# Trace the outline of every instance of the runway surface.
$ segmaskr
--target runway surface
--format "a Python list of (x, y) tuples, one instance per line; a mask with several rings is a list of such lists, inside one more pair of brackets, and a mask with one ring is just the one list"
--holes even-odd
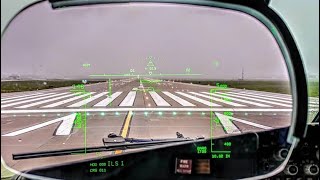
[[(223, 89), (213, 86), (208, 86), (167, 81), (158, 82), (149, 84), (141, 83), (136, 79), (124, 79), (122, 80), (113, 80), (111, 84), (107, 82), (85, 85), (85, 89), (80, 90), (73, 87), (67, 87), (45, 90), (1, 94), (1, 154), (8, 166), (18, 170), (25, 170), (40, 167), (96, 157), (102, 155), (125, 153), (124, 151), (108, 152), (97, 154), (87, 154), (20, 160), (12, 160), (12, 154), (16, 153), (98, 146), (102, 146), (102, 138), (106, 137), (111, 132), (127, 137), (140, 138), (176, 138), (176, 132), (180, 132), (186, 137), (204, 136), (206, 138), (227, 136), (233, 134), (238, 134), (251, 131), (261, 131), (288, 126), (290, 125), (292, 108), (292, 100), (291, 95), (231, 88)], [(310, 98), (309, 109), (315, 111), (319, 110), (319, 98)]]

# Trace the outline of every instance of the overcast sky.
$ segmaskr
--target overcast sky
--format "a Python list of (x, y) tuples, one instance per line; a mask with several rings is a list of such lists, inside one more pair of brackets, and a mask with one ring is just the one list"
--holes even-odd
[[(192, 73), (203, 74), (202, 78), (223, 79), (236, 79), (241, 78), (241, 70), (244, 69), (245, 79), (287, 79), (287, 74), (283, 58), (272, 36), (262, 24), (249, 16), (233, 11), (190, 6), (174, 5), (103, 5), (62, 9), (52, 11), (48, 3), (42, 3), (22, 13), (11, 25), (3, 37), (1, 42), (2, 74), (9, 74), (34, 75), (47, 78), (85, 78), (92, 74), (109, 74), (128, 73), (130, 69), (135, 69), (136, 73), (147, 74), (145, 68), (148, 62), (147, 57), (151, 56), (155, 58), (154, 63), (157, 68), (157, 73), (184, 73), (186, 68), (191, 68)], [(88, 63), (92, 66), (88, 68), (82, 67), (82, 63)]]

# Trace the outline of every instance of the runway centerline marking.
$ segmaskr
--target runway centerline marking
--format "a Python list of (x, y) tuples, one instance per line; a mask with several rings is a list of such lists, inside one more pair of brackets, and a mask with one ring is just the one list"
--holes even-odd
[[(129, 111), (126, 118), (122, 129), (120, 135), (121, 136), (124, 138), (126, 138), (128, 135), (130, 123), (132, 119), (133, 112), (131, 111)], [(115, 154), (121, 154), (122, 152), (122, 150), (117, 150), (116, 149)]]

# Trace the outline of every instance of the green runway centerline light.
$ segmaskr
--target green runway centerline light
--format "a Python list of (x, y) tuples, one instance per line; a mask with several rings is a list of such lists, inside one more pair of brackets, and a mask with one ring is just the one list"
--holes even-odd
[(115, 112), (115, 115), (118, 116), (121, 114), (119, 112)]
[(172, 113), (174, 116), (178, 114), (175, 112)]
[(189, 112), (186, 114), (190, 115), (193, 113)]
[(201, 115), (205, 115), (205, 112), (202, 112)]
[(148, 114), (148, 112), (144, 112), (144, 115), (147, 116)]
[(100, 113), (101, 116), (105, 116), (105, 113), (103, 112)]
[(163, 112), (158, 112), (159, 115), (163, 115)]

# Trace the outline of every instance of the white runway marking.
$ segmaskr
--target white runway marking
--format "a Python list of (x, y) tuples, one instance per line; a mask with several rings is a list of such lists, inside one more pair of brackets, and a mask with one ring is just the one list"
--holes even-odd
[(243, 93), (227, 92), (225, 92), (226, 94), (239, 95), (247, 97), (251, 97), (260, 99), (269, 100), (275, 101), (277, 102), (281, 102), (289, 104), (292, 104), (292, 101), (283, 100), (279, 99), (276, 99), (272, 97), (263, 97), (259, 95), (251, 95)]
[(180, 92), (176, 92), (176, 93), (186, 97), (193, 100), (201, 103), (211, 107), (216, 106), (222, 106), (202, 99), (198, 98), (194, 96), (192, 96), (188, 94)]
[[(244, 91), (237, 91), (237, 93), (239, 93), (251, 95), (255, 95), (262, 99), (262, 97), (273, 98), (272, 100), (275, 101), (281, 102), (281, 100), (288, 100), (287, 101), (287, 103), (292, 103), (292, 99), (291, 95), (286, 95), (290, 97), (287, 98), (283, 96), (275, 95), (277, 94), (268, 95), (264, 93), (263, 94), (261, 93), (256, 93)], [(310, 105), (311, 104), (315, 104), (319, 105), (319, 100), (318, 98), (310, 97), (309, 96), (309, 106), (314, 107), (318, 107), (314, 105)], [(286, 101), (282, 101), (284, 102)]]
[(106, 107), (108, 105), (121, 94), (123, 93), (121, 92), (115, 92), (115, 93), (110, 96), (112, 97), (107, 97), (107, 98), (94, 105), (94, 107)]
[(1, 101), (1, 104), (14, 102), (17, 101), (25, 100), (34, 98), (39, 97), (41, 97), (53, 94), (55, 93), (49, 93), (47, 94), (40, 94), (26, 97), (14, 99), (3, 101)]
[(279, 99), (292, 101), (292, 100), (291, 96), (290, 98), (277, 95), (274, 94), (270, 95), (266, 94), (258, 93), (243, 91), (236, 91), (239, 92), (243, 93), (245, 94), (262, 96), (264, 97), (275, 98)]
[(227, 96), (217, 95), (219, 94), (204, 92), (200, 92), (206, 94), (207, 94), (218, 97), (226, 98), (236, 101), (245, 103), (254, 105), (260, 107), (273, 107), (269, 105), (268, 105), (255, 102), (249, 101), (244, 100), (231, 97)]
[(169, 92), (165, 91), (163, 91), (164, 94), (168, 96), (172, 99), (180, 104), (180, 105), (185, 106), (195, 106), (195, 105), (177, 96)]
[[(72, 112), (115, 112), (136, 111), (140, 111), (138, 112), (149, 111), (147, 112), (153, 111), (157, 112), (161, 111), (165, 112), (166, 111), (170, 112), (174, 111), (185, 112), (191, 111), (189, 112), (208, 112), (212, 111), (217, 112), (229, 111), (234, 112), (292, 112), (292, 108), (286, 109), (275, 109), (267, 108), (269, 109), (257, 108), (86, 108), (78, 109), (80, 108), (71, 109), (67, 109), (63, 108), (65, 109), (47, 109), (25, 110), (3, 110), (2, 109), (1, 114), (13, 114), (18, 113), (16, 114), (27, 113), (59, 113)], [(318, 109), (309, 109), (309, 111), (318, 111)]]
[[(63, 117), (53, 120), (49, 121), (36, 125), (26, 128), (16, 131), (7, 134), (1, 135), (4, 136), (15, 136), (29, 132), (46, 126), (50, 125), (54, 123), (56, 123), (60, 121), (68, 121), (64, 123), (64, 122), (58, 127), (56, 135), (69, 135), (71, 131), (72, 126), (70, 127), (71, 121), (73, 125), (73, 121), (74, 121), (76, 115), (74, 112), (73, 114)], [(69, 132), (69, 134), (66, 133)], [(61, 126), (62, 125), (64, 126)]]
[(107, 94), (109, 92), (103, 92), (101, 93), (96, 95), (88, 98), (79, 102), (76, 103), (69, 106), (67, 107), (80, 107), (87, 104), (88, 103), (103, 96)]
[(29, 94), (17, 96), (12, 96), (4, 98), (1, 98), (1, 101), (11, 100), (14, 99), (26, 97), (38, 95), (43, 94), (41, 93), (35, 93), (33, 94)]
[(238, 89), (232, 88), (238, 91), (239, 92), (243, 92), (256, 94), (270, 96), (282, 98), (291, 98), (292, 96), (288, 94), (277, 93), (271, 92), (262, 91), (250, 90), (247, 89), (247, 90)]
[(69, 93), (67, 92), (63, 93), (55, 94), (48, 96), (42, 97), (28, 100), (16, 102), (14, 103), (8, 104), (1, 106), (1, 108), (13, 106), (26, 103), (37, 101), (44, 99), (48, 99), (49, 98), (63, 95)]
[(73, 94), (69, 94), (67, 95), (54, 98), (41, 101), (40, 101), (33, 103), (25, 105), (18, 107), (15, 108), (28, 108), (34, 106), (35, 106), (46, 103), (54, 101), (65, 98), (72, 96), (74, 96), (79, 94), (81, 93), (75, 93)]
[(69, 135), (71, 133), (74, 122), (76, 115), (75, 113), (72, 114), (68, 116), (65, 116), (62, 122), (56, 131), (55, 134), (56, 135), (61, 136), (59, 135), (65, 136)]
[(246, 105), (239, 104), (237, 103), (231, 102), (221, 99), (216, 98), (211, 96), (204, 95), (199, 93), (193, 92), (189, 92), (192, 94), (193, 94), (203, 97), (208, 98), (215, 101), (222, 102), (222, 103), (237, 107), (246, 107)]
[(228, 116), (223, 115), (219, 113), (215, 113), (215, 114), (218, 118), (220, 122), (227, 134), (239, 134), (242, 132), (232, 123), (234, 122), (230, 121)]
[(61, 101), (51, 104), (41, 107), (43, 108), (50, 108), (58, 106), (64, 104), (71, 102), (75, 100), (83, 98), (90, 95), (94, 94), (96, 92), (89, 92), (91, 93), (86, 93), (82, 95), (77, 96), (72, 98)]
[(274, 129), (271, 127), (266, 126), (259, 124), (255, 123), (245, 120), (239, 119), (234, 117), (230, 117), (230, 120), (231, 118), (234, 122), (235, 121), (245, 124), (253, 126), (259, 128), (267, 130), (270, 129)]
[(155, 92), (151, 92), (153, 91), (149, 92), (149, 93), (156, 104), (158, 106), (171, 106), (170, 104), (163, 99), (160, 95)]
[(239, 98), (246, 99), (254, 101), (262, 102), (270, 104), (282, 106), (287, 107), (292, 107), (292, 105), (291, 105), (280, 103), (275, 102), (271, 101), (263, 100), (255, 98), (245, 97), (244, 96), (232, 95), (223, 93), (217, 92), (217, 94), (221, 94), (227, 96), (235, 97)]
[(136, 91), (130, 91), (125, 98), (120, 104), (119, 106), (133, 106), (135, 99), (136, 95)]

